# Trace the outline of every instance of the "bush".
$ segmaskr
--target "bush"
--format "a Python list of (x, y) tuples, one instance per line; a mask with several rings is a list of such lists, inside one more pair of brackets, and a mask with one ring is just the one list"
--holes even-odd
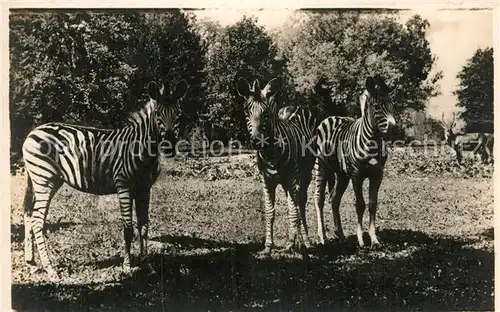
[(438, 146), (435, 150), (431, 149), (424, 151), (424, 149), (400, 148), (396, 148), (389, 151), (389, 158), (385, 168), (388, 175), (411, 175), (440, 176), (444, 175), (459, 178), (471, 178), (475, 177), (492, 178), (493, 172), (493, 165), (489, 164), (482, 164), (481, 160), (477, 157), (466, 157), (461, 165), (457, 162), (455, 152), (450, 149), (446, 146), (440, 147)]

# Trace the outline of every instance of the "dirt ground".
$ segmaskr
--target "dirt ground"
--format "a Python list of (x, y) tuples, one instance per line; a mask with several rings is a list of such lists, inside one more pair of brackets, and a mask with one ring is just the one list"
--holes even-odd
[[(493, 182), (491, 176), (454, 174), (455, 170), (435, 170), (390, 162), (379, 194), (378, 231), (383, 246), (378, 249), (358, 249), (356, 244), (354, 199), (351, 187), (345, 192), (340, 211), (348, 242), (342, 246), (313, 247), (309, 261), (304, 261), (298, 253), (287, 253), (281, 250), (287, 236), (286, 209), (283, 190), (278, 191), (275, 237), (277, 247), (270, 258), (262, 258), (257, 253), (263, 248), (264, 230), (260, 188), (252, 155), (244, 154), (230, 157), (180, 158), (165, 160), (161, 177), (153, 187), (150, 214), (151, 247), (148, 260), (154, 271), (136, 268), (131, 277), (120, 274), (122, 241), (117, 195), (99, 197), (81, 193), (65, 186), (55, 196), (48, 215), (47, 240), (53, 261), (63, 277), (58, 284), (50, 283), (43, 271), (32, 272), (24, 265), (23, 256), (24, 225), (22, 219), (22, 202), (26, 180), (24, 175), (12, 176), (11, 235), (13, 308), (21, 310), (61, 310), (110, 311), (133, 310), (208, 311), (241, 311), (252, 310), (273, 311), (373, 310), (468, 310), (493, 310), (493, 240)], [(316, 222), (312, 184), (310, 188), (307, 220), (312, 241), (317, 243)], [(331, 209), (327, 203), (325, 210), (327, 229), (332, 227)], [(138, 255), (138, 242), (134, 241), (133, 254)], [(365, 229), (369, 221), (365, 213)], [(407, 160), (414, 163), (422, 160)]]

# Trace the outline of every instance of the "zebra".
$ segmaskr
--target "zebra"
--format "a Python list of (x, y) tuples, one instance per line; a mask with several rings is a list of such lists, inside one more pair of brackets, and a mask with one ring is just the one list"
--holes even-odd
[(132, 208), (134, 200), (138, 228), (141, 259), (147, 255), (147, 243), (149, 223), (148, 213), (151, 187), (160, 174), (158, 148), (172, 143), (162, 141), (162, 136), (172, 132), (180, 113), (180, 105), (176, 102), (185, 96), (188, 86), (185, 80), (181, 80), (171, 93), (164, 83), (160, 88), (154, 80), (147, 85), (149, 99), (141, 109), (130, 114), (127, 125), (118, 129), (105, 129), (55, 122), (40, 125), (30, 132), (23, 143), (22, 150), (28, 178), (26, 195), (24, 200), (25, 252), (25, 260), (28, 265), (36, 265), (34, 259), (34, 237), (43, 268), (51, 279), (59, 279), (59, 274), (53, 268), (45, 242), (43, 230), (51, 200), (59, 188), (65, 183), (79, 191), (96, 195), (118, 194), (123, 226), (124, 248), (123, 272), (130, 273), (130, 249), (133, 238)]
[(341, 199), (351, 179), (356, 200), (357, 224), (357, 237), (360, 248), (364, 247), (362, 221), (366, 206), (363, 197), (363, 182), (367, 177), (369, 181), (369, 211), (370, 215), (369, 230), (372, 246), (379, 245), (380, 242), (376, 234), (375, 222), (379, 188), (383, 178), (383, 172), (387, 157), (386, 145), (383, 137), (396, 122), (393, 116), (393, 105), (390, 99), (390, 90), (380, 74), (373, 77), (367, 77), (364, 90), (360, 97), (362, 116), (357, 119), (346, 117), (331, 116), (322, 121), (316, 130), (315, 135), (316, 159), (314, 167), (315, 183), (315, 202), (318, 226), (318, 233), (320, 244), (325, 245), (325, 232), (323, 214), (323, 210), (325, 198), (325, 188), (328, 183), (334, 222), (334, 233), (333, 237), (336, 241), (345, 239), (342, 228), (339, 210)]
[(463, 152), (466, 150), (470, 150), (475, 154), (480, 153), (482, 162), (486, 164), (493, 161), (493, 150), (494, 138), (493, 133), (483, 132), (484, 128), (479, 132), (455, 133), (453, 129), (456, 124), (455, 117), (455, 113), (453, 113), (452, 121), (448, 123), (444, 121), (444, 113), (443, 111), (440, 125), (443, 126), (445, 143), (455, 150), (458, 163), (462, 163), (463, 157)]
[(310, 246), (305, 216), (305, 211), (307, 199), (307, 190), (312, 178), (312, 170), (314, 163), (313, 150), (304, 147), (312, 142), (312, 134), (319, 123), (309, 110), (296, 106), (287, 106), (279, 109), (276, 99), (276, 94), (278, 90), (278, 80), (275, 78), (269, 81), (262, 90), (257, 79), (251, 87), (245, 78), (239, 77), (237, 84), (237, 91), (240, 96), (245, 99), (244, 106), (251, 147), (257, 150), (257, 164), (264, 193), (265, 211), (264, 215), (266, 232), (265, 237), (265, 247), (260, 253), (265, 256), (269, 255), (274, 244), (273, 239), (273, 228), (275, 216), (275, 193), (277, 185), (281, 184), (287, 197), (289, 229), (288, 240), (285, 246), (285, 251), (291, 251), (297, 237), (301, 244), (301, 249), (304, 253)]

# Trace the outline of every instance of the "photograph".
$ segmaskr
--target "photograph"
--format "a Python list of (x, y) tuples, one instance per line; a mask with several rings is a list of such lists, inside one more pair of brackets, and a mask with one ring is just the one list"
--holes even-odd
[(14, 311), (439, 311), (494, 310), (494, 53), (498, 11), (494, 8), (414, 7), (335, 7), (316, 8), (112, 7), (93, 8), (9, 7), (6, 35), (6, 80), (10, 141), (10, 207), (3, 216), (11, 223), (5, 248), (10, 272), (9, 300)]

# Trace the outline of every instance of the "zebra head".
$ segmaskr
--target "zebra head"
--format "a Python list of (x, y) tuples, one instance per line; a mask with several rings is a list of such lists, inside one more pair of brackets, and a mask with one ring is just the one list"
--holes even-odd
[(456, 135), (453, 130), (456, 124), (455, 117), (455, 113), (453, 113), (452, 121), (448, 123), (444, 121), (444, 112), (442, 113), (441, 126), (443, 127), (444, 131), (444, 138), (447, 143), (451, 145), (455, 140), (456, 139)]
[(147, 88), (150, 99), (156, 103), (156, 117), (160, 139), (161, 140), (168, 140), (170, 144), (168, 149), (175, 155), (175, 145), (177, 141), (179, 118), (181, 115), (181, 108), (178, 102), (178, 100), (184, 97), (189, 86), (185, 80), (181, 80), (176, 85), (174, 89), (170, 91), (167, 84), (163, 83), (159, 87), (156, 82), (153, 81), (149, 83)]
[(272, 126), (273, 116), (276, 112), (276, 107), (275, 96), (278, 90), (278, 82), (276, 78), (270, 80), (262, 90), (257, 79), (251, 86), (246, 79), (240, 77), (237, 84), (237, 91), (239, 95), (245, 99), (244, 107), (248, 131), (250, 135), (250, 142), (253, 147), (263, 144), (270, 134), (269, 131)]
[(366, 90), (368, 94), (366, 99), (366, 103), (362, 109), (363, 113), (367, 109), (372, 112), (373, 119), (381, 133), (387, 133), (391, 127), (392, 127), (396, 124), (394, 116), (394, 111), (392, 102), (390, 98), (390, 94), (392, 91), (386, 84), (381, 75), (377, 75), (374, 77), (369, 76), (366, 80)]

